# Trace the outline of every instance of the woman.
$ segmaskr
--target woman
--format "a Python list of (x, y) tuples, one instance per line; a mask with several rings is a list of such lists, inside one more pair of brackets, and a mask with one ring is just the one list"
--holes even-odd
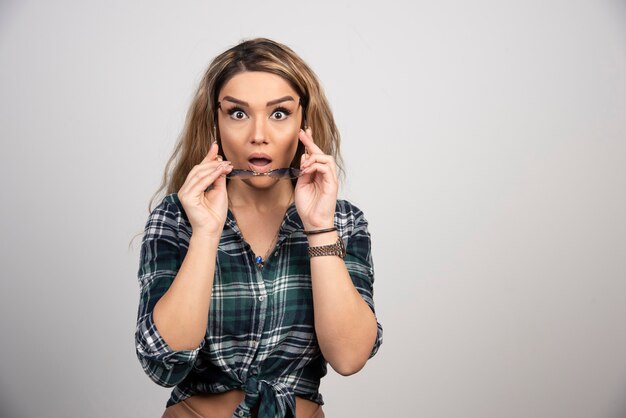
[[(168, 194), (149, 215), (141, 248), (139, 275), (141, 294), (136, 335), (137, 354), (146, 373), (160, 386), (174, 387), (163, 417), (323, 417), (322, 397), (317, 391), (328, 362), (342, 376), (358, 372), (382, 343), (382, 328), (375, 318), (373, 299), (373, 271), (367, 222), (359, 209), (345, 200), (337, 200), (338, 184), (339, 135), (324, 94), (313, 71), (288, 47), (267, 39), (255, 39), (238, 44), (215, 58), (204, 75), (188, 115), (185, 130), (166, 168), (163, 184)], [(167, 177), (170, 165), (175, 164), (171, 175)]]

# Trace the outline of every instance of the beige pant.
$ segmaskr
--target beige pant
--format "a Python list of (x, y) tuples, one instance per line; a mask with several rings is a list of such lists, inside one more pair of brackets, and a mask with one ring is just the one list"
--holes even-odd
[[(230, 409), (231, 412), (227, 412), (222, 409), (222, 411), (210, 412), (206, 411), (203, 407), (202, 413), (190, 405), (191, 402), (184, 400), (167, 408), (161, 418), (231, 418), (234, 410), (236, 406)], [(298, 407), (298, 400), (296, 403), (296, 418), (324, 418), (325, 415), (320, 404), (315, 409), (311, 414), (309, 407), (306, 412), (304, 410), (300, 411)], [(256, 417), (256, 413), (253, 412), (253, 416)]]

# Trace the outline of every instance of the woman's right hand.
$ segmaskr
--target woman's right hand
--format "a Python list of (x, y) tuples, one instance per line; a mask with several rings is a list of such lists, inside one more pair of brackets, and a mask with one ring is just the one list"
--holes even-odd
[[(204, 234), (220, 237), (227, 215), (228, 203), (225, 175), (233, 169), (230, 161), (222, 161), (218, 154), (218, 144), (213, 142), (205, 158), (191, 169), (184, 183), (178, 192), (178, 197), (181, 202), (191, 224), (193, 234)], [(210, 190), (206, 191), (209, 186)]]

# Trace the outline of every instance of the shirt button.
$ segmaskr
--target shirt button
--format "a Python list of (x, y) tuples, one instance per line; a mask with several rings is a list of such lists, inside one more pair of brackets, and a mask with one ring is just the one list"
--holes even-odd
[(262, 295), (260, 296), (259, 296), (258, 300), (261, 301), (262, 301), (266, 298)]
[(245, 413), (243, 412), (245, 411), (240, 410), (238, 414), (240, 417), (243, 417)]
[(279, 253), (277, 250), (274, 254), (274, 256), (276, 256), (277, 257)]

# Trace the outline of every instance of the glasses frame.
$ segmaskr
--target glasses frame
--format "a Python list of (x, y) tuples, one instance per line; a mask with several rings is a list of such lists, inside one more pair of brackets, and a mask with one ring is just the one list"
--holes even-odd
[(287, 168), (281, 168), (275, 169), (265, 172), (257, 172), (252, 170), (238, 169), (234, 169), (229, 173), (225, 174), (227, 179), (240, 178), (267, 177), (278, 179), (295, 179), (301, 176), (302, 173), (300, 169), (293, 167), (289, 167)]

